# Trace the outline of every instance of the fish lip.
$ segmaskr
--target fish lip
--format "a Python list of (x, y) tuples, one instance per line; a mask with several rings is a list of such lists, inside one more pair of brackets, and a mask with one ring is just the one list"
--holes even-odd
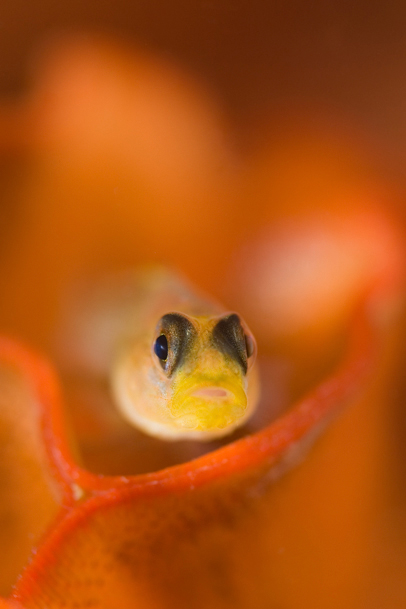
[(196, 386), (198, 388), (194, 388), (188, 392), (190, 396), (205, 399), (209, 401), (226, 400), (235, 399), (235, 394), (227, 388), (223, 387), (220, 385), (211, 385)]
[(180, 391), (174, 396), (179, 405), (183, 404), (194, 399), (209, 406), (211, 403), (214, 408), (217, 404), (220, 406), (230, 404), (246, 404), (246, 394), (243, 387), (239, 387), (232, 383), (211, 381), (196, 383)]
[(237, 386), (233, 383), (211, 381), (193, 384), (192, 386), (178, 392), (173, 401), (170, 408), (173, 419), (182, 427), (193, 429), (222, 429), (232, 426), (243, 417), (247, 409), (247, 398), (244, 389)]

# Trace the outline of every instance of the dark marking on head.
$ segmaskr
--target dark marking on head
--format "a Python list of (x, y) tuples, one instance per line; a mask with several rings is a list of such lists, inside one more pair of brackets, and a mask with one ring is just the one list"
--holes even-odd
[(213, 342), (218, 349), (236, 361), (242, 368), (245, 374), (248, 368), (247, 359), (246, 337), (239, 317), (237, 314), (233, 313), (219, 320), (213, 330)]
[(168, 352), (166, 361), (158, 358), (161, 366), (165, 372), (170, 377), (178, 366), (180, 366), (187, 355), (191, 350), (197, 334), (195, 327), (188, 318), (178, 313), (168, 313), (161, 318), (157, 328), (158, 336), (163, 335), (166, 337), (168, 345)]

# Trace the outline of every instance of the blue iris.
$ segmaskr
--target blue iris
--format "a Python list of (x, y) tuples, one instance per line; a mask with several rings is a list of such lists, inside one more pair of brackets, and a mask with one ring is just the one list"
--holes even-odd
[(157, 356), (159, 359), (164, 361), (167, 359), (168, 355), (168, 344), (167, 339), (165, 335), (160, 335), (156, 340), (154, 346), (154, 351)]

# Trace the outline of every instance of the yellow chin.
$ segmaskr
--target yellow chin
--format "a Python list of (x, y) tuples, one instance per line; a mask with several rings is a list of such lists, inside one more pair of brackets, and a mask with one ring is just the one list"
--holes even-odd
[(239, 378), (219, 381), (205, 378), (198, 380), (192, 377), (179, 382), (170, 404), (170, 412), (177, 426), (185, 430), (207, 431), (236, 427), (245, 414), (247, 407), (247, 399), (246, 394)]

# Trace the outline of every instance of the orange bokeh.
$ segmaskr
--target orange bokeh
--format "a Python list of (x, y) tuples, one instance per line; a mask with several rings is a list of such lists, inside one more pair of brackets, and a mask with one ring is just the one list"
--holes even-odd
[[(200, 459), (148, 474), (103, 476), (107, 456), (96, 449), (103, 437), (120, 431), (120, 423), (77, 408), (68, 377), (62, 389), (74, 429), (67, 431), (58, 381), (42, 359), (9, 341), (0, 344), (0, 361), (3, 396), (1, 426), (10, 441), (3, 458), (3, 506), (13, 524), (5, 541), (1, 592), (8, 596), (33, 547), (37, 548), (10, 598), (26, 607), (231, 607), (342, 608), (383, 607), (390, 586), (390, 609), (405, 606), (403, 518), (392, 519), (401, 475), (389, 422), (397, 406), (393, 393), (401, 347), (404, 257), (403, 228), (390, 207), (395, 191), (370, 171), (358, 144), (333, 128), (311, 123), (271, 136), (249, 156), (234, 146), (230, 130), (208, 91), (179, 68), (144, 53), (90, 37), (64, 42), (48, 51), (52, 59), (39, 63), (35, 87), (20, 106), (6, 113), (16, 139), (9, 133), (3, 150), (13, 153), (17, 169), (8, 178), (7, 196), (14, 211), (0, 262), (4, 298), (0, 304), (0, 323), (5, 332), (16, 334), (53, 357), (59, 316), (71, 285), (87, 276), (156, 260), (175, 266), (244, 314), (257, 336), (265, 375), (280, 365), (290, 370), (280, 383), (285, 397), (270, 426), (204, 455)], [(92, 472), (78, 465), (84, 450), (93, 450)], [(133, 441), (129, 435), (121, 447), (132, 468)], [(272, 386), (264, 379), (263, 405), (273, 402)], [(287, 403), (307, 394), (286, 412)], [(346, 340), (356, 341), (346, 356)]]

